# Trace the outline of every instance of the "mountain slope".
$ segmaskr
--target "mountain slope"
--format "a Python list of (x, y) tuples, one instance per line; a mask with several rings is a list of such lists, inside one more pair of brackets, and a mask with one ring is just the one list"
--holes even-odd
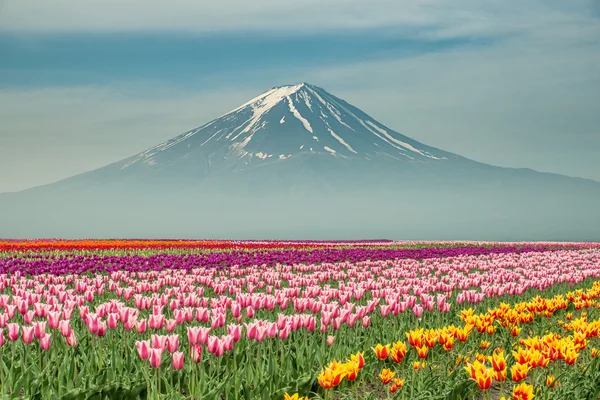
[(387, 237), (394, 238), (530, 240), (600, 240), (600, 213), (595, 209), (600, 202), (600, 183), (521, 169), (499, 168), (473, 161), (415, 141), (378, 122), (362, 111), (318, 87), (303, 83), (273, 88), (237, 108), (206, 124), (117, 163), (52, 184), (9, 195), (0, 195), (0, 236), (61, 236), (138, 237), (341, 238)]
[(404, 162), (429, 162), (457, 156), (424, 145), (387, 128), (356, 108), (318, 87), (304, 83), (297, 85), (275, 87), (226, 114), (196, 129), (189, 131), (120, 163), (122, 169), (162, 169), (202, 163), (203, 171), (216, 171), (229, 168), (242, 169), (301, 156), (324, 155), (346, 159), (372, 160), (378, 158), (386, 158)]

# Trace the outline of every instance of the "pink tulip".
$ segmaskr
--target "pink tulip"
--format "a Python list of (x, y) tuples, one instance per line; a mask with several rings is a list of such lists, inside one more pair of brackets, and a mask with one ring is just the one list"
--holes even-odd
[(151, 337), (152, 348), (158, 349), (162, 349), (162, 350), (166, 349), (168, 336), (153, 334)]
[(99, 321), (98, 325), (98, 329), (96, 333), (99, 337), (101, 337), (105, 336), (107, 328), (107, 326), (105, 322), (101, 321)]
[(214, 353), (216, 352), (219, 345), (219, 338), (211, 335), (211, 336), (208, 337), (208, 342), (207, 349), (210, 353)]
[(22, 339), (23, 343), (28, 344), (32, 343), (34, 338), (34, 327), (32, 326), (22, 326)]
[(192, 361), (195, 363), (200, 363), (201, 360), (203, 347), (199, 345), (192, 345), (190, 349), (190, 353)]
[(152, 368), (159, 368), (161, 364), (162, 358), (162, 354), (163, 350), (162, 349), (152, 348), (150, 352), (150, 356), (149, 358), (150, 364)]
[(368, 316), (364, 316), (362, 319), (362, 324), (363, 328), (366, 328), (370, 326), (370, 317)]
[(174, 352), (172, 355), (172, 367), (176, 370), (181, 370), (184, 366), (184, 353), (182, 352)]
[(39, 339), (43, 338), (46, 334), (46, 321), (38, 321), (33, 324), (34, 330), (34, 334), (37, 339)]
[(173, 353), (177, 351), (179, 346), (179, 335), (172, 335), (167, 337), (167, 350), (171, 353)]
[(12, 305), (7, 305), (6, 307), (6, 311), (9, 319), (15, 318), (14, 317), (16, 309), (16, 306)]
[(201, 327), (187, 327), (187, 333), (188, 341), (190, 345), (194, 345), (198, 343), (199, 341), (199, 336), (201, 332), (201, 330), (200, 332)]
[(232, 335), (226, 335), (221, 338), (221, 342), (225, 351), (230, 351), (233, 349), (234, 339)]
[(330, 347), (331, 346), (333, 345), (335, 340), (335, 336), (333, 336), (329, 335), (328, 337), (327, 335), (327, 343)]
[(59, 330), (62, 336), (66, 338), (67, 337), (71, 334), (72, 330), (70, 325), (70, 321), (66, 320), (63, 320), (59, 322)]
[(128, 315), (127, 318), (124, 323), (124, 328), (126, 331), (130, 331), (134, 329), (136, 327), (137, 317), (136, 317), (133, 315)]
[(151, 347), (149, 339), (144, 341), (137, 341), (135, 342), (139, 356), (142, 360), (148, 360), (150, 356), (150, 351)]
[(287, 338), (291, 332), (291, 329), (289, 325), (284, 328), (279, 330), (278, 337), (282, 340), (288, 339)]
[(40, 347), (43, 350), (49, 350), (50, 346), (50, 343), (51, 335), (47, 333), (45, 333), (45, 335), (41, 338), (39, 339)]
[(242, 327), (243, 326), (239, 325), (232, 324), (227, 326), (227, 331), (229, 335), (232, 335), (234, 342), (238, 342), (241, 338), (242, 334)]
[(273, 323), (269, 323), (266, 329), (266, 335), (270, 338), (274, 338), (277, 334), (278, 329), (277, 328), (277, 324)]
[(74, 331), (71, 331), (69, 335), (66, 338), (67, 345), (70, 347), (74, 347), (78, 342), (76, 337)]
[(175, 329), (177, 325), (177, 324), (176, 320), (172, 319), (168, 319), (167, 321), (166, 319), (166, 330), (168, 333), (172, 333)]
[(0, 313), (0, 327), (6, 327), (7, 324), (9, 319), (7, 314), (3, 313)]
[[(90, 332), (90, 333), (95, 334), (98, 332), (99, 328), (99, 317), (94, 313), (88, 313), (85, 318), (85, 321)], [(80, 311), (81, 313), (81, 309), (80, 307)]]
[(146, 318), (142, 320), (136, 322), (136, 330), (138, 333), (142, 333), (146, 332), (147, 328)]
[(107, 321), (109, 330), (110, 329), (116, 329), (118, 325), (119, 319), (120, 318), (119, 314), (114, 313), (110, 313), (108, 316)]
[(23, 319), (24, 323), (29, 324), (31, 324), (33, 320), (34, 316), (34, 311), (30, 310), (25, 313), (24, 312)]
[(58, 328), (60, 319), (60, 312), (51, 312), (51, 311), (47, 313), (47, 317), (48, 323), (50, 329), (54, 329)]

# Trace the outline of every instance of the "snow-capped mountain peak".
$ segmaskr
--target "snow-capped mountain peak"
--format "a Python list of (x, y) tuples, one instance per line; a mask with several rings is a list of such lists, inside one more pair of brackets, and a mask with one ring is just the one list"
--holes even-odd
[(182, 134), (124, 161), (120, 169), (130, 168), (133, 164), (139, 167), (165, 167), (169, 165), (184, 163), (188, 165), (196, 160), (204, 163), (213, 170), (221, 165), (256, 165), (268, 162), (282, 162), (300, 156), (323, 156), (347, 159), (359, 158), (371, 161), (381, 157), (404, 162), (440, 162), (447, 159), (450, 154), (421, 144), (386, 127), (355, 107), (316, 86), (304, 83), (274, 87), (216, 119), (198, 128)]

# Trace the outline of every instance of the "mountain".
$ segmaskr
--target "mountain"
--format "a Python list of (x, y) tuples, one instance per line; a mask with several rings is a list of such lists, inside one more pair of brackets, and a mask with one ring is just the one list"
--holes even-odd
[(420, 143), (385, 126), (354, 106), (316, 86), (302, 83), (275, 87), (216, 119), (138, 154), (108, 166), (52, 184), (17, 193), (0, 196), (0, 236), (224, 237), (355, 238), (373, 237), (445, 239), (527, 239), (600, 240), (600, 219), (594, 205), (600, 204), (600, 186), (598, 182), (526, 170), (493, 167)]

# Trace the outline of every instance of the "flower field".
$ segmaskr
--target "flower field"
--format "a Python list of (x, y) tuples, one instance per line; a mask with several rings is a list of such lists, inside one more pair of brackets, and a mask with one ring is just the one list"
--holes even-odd
[(353, 242), (129, 240), (35, 241), (0, 240), (0, 398), (55, 399), (421, 399), (600, 399), (600, 245), (592, 243), (521, 243), (361, 241)]

